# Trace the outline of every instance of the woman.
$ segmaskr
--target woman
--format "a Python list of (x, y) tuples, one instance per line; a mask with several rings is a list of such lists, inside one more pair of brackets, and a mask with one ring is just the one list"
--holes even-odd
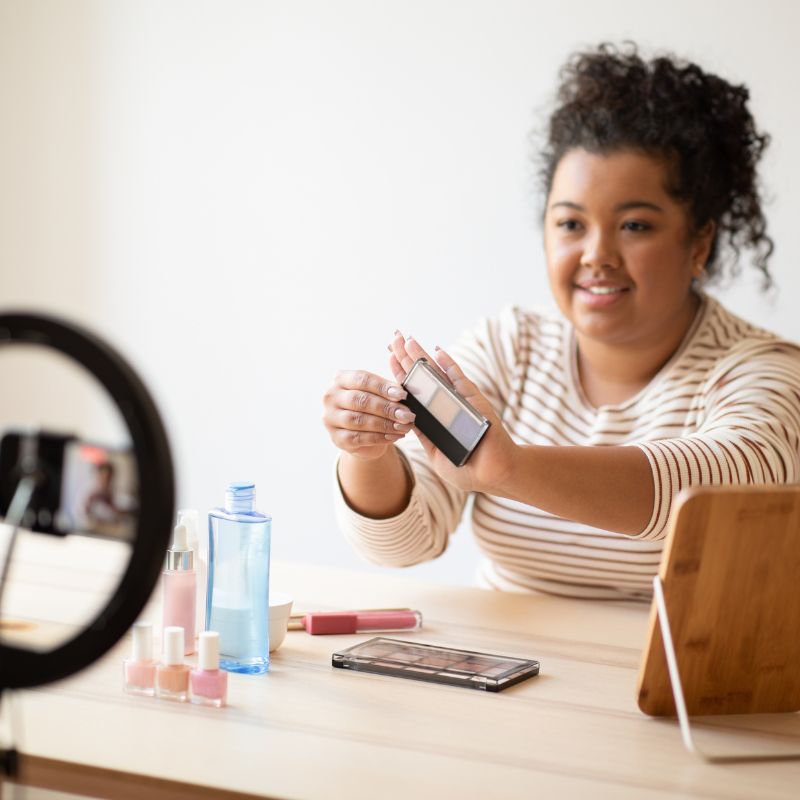
[[(450, 354), (436, 348), (435, 361), (458, 390), (493, 423), (465, 467), (456, 468), (413, 428), (413, 417), (398, 401), (405, 395), (399, 384), (416, 358), (427, 355), (416, 341), (396, 332), (390, 346), (390, 367), (396, 383), (363, 371), (341, 372), (324, 397), (324, 422), (341, 455), (338, 464), (338, 517), (346, 536), (366, 558), (385, 565), (409, 565), (440, 556), (473, 493), (472, 525), (484, 559), (480, 582), (497, 588), (599, 598), (647, 598), (659, 561), (671, 505), (680, 488), (703, 484), (796, 482), (800, 477), (800, 349), (734, 316), (701, 290), (706, 282), (736, 268), (740, 249), (750, 249), (768, 287), (771, 250), (757, 186), (757, 164), (767, 143), (747, 109), (748, 90), (672, 58), (642, 59), (636, 50), (604, 47), (574, 56), (565, 67), (543, 159), (544, 242), (549, 281), (563, 319), (514, 307), (483, 323)], [(397, 446), (411, 429), (418, 435)]]

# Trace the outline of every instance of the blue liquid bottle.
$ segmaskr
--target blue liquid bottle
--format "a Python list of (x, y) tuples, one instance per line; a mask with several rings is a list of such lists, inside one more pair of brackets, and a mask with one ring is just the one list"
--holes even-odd
[(269, 665), (268, 619), (271, 517), (254, 510), (255, 486), (251, 483), (233, 483), (228, 485), (225, 495), (225, 508), (213, 508), (209, 514), (208, 587), (206, 602), (206, 629), (219, 632), (220, 667), (228, 671), (252, 674), (267, 672)]

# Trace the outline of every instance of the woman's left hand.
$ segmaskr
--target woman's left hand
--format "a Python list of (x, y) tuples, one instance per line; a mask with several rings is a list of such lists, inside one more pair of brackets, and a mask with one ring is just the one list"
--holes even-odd
[(433, 358), (411, 337), (406, 338), (397, 330), (389, 349), (390, 353), (389, 364), (395, 378), (400, 384), (417, 359), (426, 358), (463, 397), (490, 421), (490, 426), (465, 465), (458, 468), (415, 427), (414, 432), (419, 439), (433, 468), (442, 479), (463, 490), (491, 493), (505, 483), (513, 467), (517, 448), (490, 403), (473, 382), (468, 379), (453, 359), (443, 350), (437, 347)]

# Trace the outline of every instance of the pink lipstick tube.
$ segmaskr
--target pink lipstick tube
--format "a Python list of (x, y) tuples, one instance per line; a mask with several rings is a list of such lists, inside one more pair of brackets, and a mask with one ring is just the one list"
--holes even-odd
[(386, 632), (415, 630), (420, 628), (422, 624), (422, 616), (420, 611), (403, 611), (343, 612), (315, 612), (306, 614), (303, 618), (303, 626), (307, 632), (313, 635), (326, 634), (348, 634), (366, 632)]

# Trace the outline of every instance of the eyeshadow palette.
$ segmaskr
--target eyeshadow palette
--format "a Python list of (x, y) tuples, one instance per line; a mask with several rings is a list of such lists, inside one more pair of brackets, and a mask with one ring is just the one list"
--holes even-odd
[(443, 378), (426, 359), (422, 358), (415, 362), (402, 384), (408, 394), (403, 403), (416, 414), (415, 426), (441, 451), (457, 466), (462, 466), (470, 456), (489, 427), (491, 423), (481, 414)]
[(380, 637), (376, 637), (353, 647), (332, 654), (332, 663), (334, 667), (465, 687), (474, 689), (497, 692), (539, 673), (539, 661), (455, 649)]

